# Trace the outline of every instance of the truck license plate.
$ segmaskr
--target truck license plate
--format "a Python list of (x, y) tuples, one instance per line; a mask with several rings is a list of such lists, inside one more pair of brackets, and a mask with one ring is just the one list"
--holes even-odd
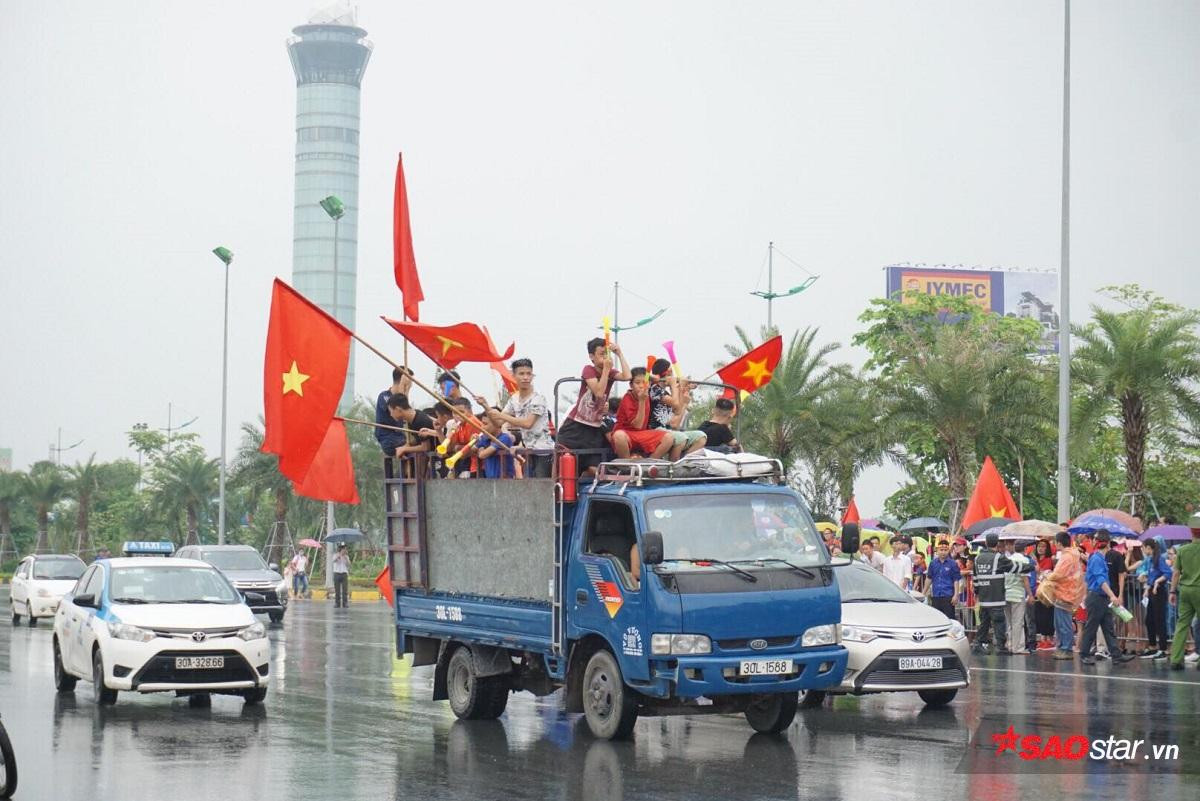
[(908, 670), (931, 670), (942, 669), (943, 665), (943, 658), (939, 656), (935, 657), (903, 657), (899, 658), (899, 669), (903, 671)]
[(793, 662), (789, 660), (742, 660), (739, 666), (739, 676), (754, 676), (787, 674), (793, 672)]
[(175, 669), (219, 669), (224, 667), (224, 656), (198, 656), (196, 657), (175, 657)]

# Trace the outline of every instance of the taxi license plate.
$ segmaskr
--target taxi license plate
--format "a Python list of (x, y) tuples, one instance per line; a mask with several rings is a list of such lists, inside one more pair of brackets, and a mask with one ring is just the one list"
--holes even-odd
[(196, 657), (175, 657), (175, 669), (219, 669), (224, 667), (224, 656), (198, 656)]
[(943, 665), (943, 658), (939, 656), (935, 657), (903, 657), (899, 658), (899, 669), (903, 671), (908, 670), (933, 670), (942, 669)]
[(787, 674), (793, 672), (793, 662), (789, 660), (744, 660), (740, 662), (738, 676), (754, 676)]

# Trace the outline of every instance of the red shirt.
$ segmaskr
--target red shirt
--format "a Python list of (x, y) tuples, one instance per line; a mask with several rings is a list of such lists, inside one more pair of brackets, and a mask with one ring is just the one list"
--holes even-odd
[(615, 430), (648, 430), (650, 421), (649, 410), (649, 400), (648, 396), (642, 400), (641, 405), (643, 412), (642, 426), (636, 427), (633, 424), (639, 413), (639, 405), (631, 391), (626, 393), (620, 402), (617, 410)]

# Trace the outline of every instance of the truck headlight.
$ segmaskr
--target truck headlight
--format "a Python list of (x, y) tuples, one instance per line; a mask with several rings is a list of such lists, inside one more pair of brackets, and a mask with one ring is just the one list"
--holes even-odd
[(266, 637), (266, 630), (264, 625), (257, 621), (252, 624), (238, 631), (237, 636), (245, 641), (251, 641)]
[(138, 642), (149, 642), (156, 638), (155, 632), (132, 625), (116, 622), (108, 622), (107, 626), (110, 636), (116, 639), (126, 640)]
[(828, 624), (812, 627), (805, 631), (802, 638), (802, 647), (808, 647), (837, 644), (838, 640), (838, 626), (835, 624)]
[(966, 631), (964, 626), (958, 621), (952, 621), (948, 631), (948, 636), (954, 640), (960, 640), (966, 637)]
[(866, 629), (852, 626), (847, 626), (843, 625), (841, 628), (841, 636), (843, 641), (851, 642), (866, 643), (872, 641), (878, 636)]
[(711, 641), (708, 636), (696, 634), (653, 634), (651, 638), (651, 653), (655, 655), (674, 655), (707, 654), (711, 653)]

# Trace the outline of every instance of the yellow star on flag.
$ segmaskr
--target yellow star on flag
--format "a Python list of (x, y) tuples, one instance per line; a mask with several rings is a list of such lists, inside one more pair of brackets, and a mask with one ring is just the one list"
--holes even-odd
[(463, 344), (453, 340), (445, 336), (439, 335), (436, 337), (442, 344), (442, 356), (445, 356), (452, 347), (463, 348)]
[(755, 381), (755, 388), (760, 387), (766, 382), (770, 380), (772, 373), (767, 367), (768, 359), (764, 359), (760, 361), (751, 360), (747, 362), (747, 367), (741, 376)]
[(303, 383), (311, 377), (298, 371), (297, 362), (293, 360), (289, 371), (282, 374), (283, 385), (282, 394), (286, 395), (290, 392), (294, 392), (303, 398)]
[(1007, 511), (1006, 507), (992, 507), (989, 503), (989, 511), (991, 517), (1005, 517)]

